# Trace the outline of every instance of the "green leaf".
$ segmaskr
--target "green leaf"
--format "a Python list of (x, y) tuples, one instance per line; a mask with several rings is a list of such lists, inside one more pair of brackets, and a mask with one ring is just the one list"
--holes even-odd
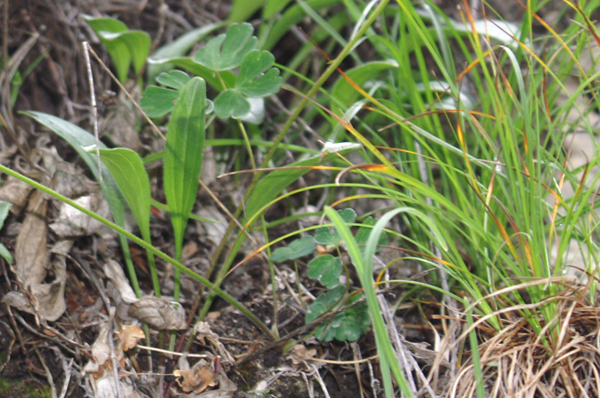
[[(347, 76), (357, 85), (361, 87), (368, 81), (376, 78), (382, 74), (382, 72), (392, 69), (397, 69), (399, 64), (395, 61), (377, 61), (368, 63), (356, 67), (346, 72)], [(341, 103), (348, 107), (363, 97), (344, 77), (340, 77), (333, 87), (332, 96), (340, 102), (332, 101), (332, 110), (339, 115), (344, 113), (338, 104)]]
[(7, 263), (12, 264), (14, 260), (13, 257), (6, 247), (2, 244), (0, 242), (0, 256), (4, 258), (7, 262)]
[(218, 117), (223, 120), (229, 119), (231, 117), (238, 119), (248, 114), (251, 110), (251, 104), (241, 93), (234, 89), (228, 89), (219, 95), (214, 102), (215, 112)]
[(244, 59), (240, 67), (239, 74), (236, 83), (236, 88), (242, 93), (250, 97), (263, 97), (277, 93), (281, 87), (282, 78), (279, 75), (279, 70), (272, 67), (275, 61), (275, 57), (268, 51), (251, 51)]
[(144, 111), (149, 117), (154, 118), (161, 117), (169, 113), (174, 109), (176, 101), (179, 98), (180, 92), (175, 90), (154, 86), (149, 86), (146, 90), (140, 102), (140, 105)]
[[(183, 56), (199, 41), (214, 30), (221, 27), (222, 23), (214, 24), (208, 24), (185, 33), (172, 42), (165, 45), (157, 49), (148, 60), (147, 72), (148, 76), (148, 81), (152, 83), (159, 74), (173, 69), (176, 65), (160, 62), (163, 60), (173, 58), (178, 58)], [(211, 83), (207, 80), (209, 84)]]
[[(0, 201), (0, 229), (2, 229), (5, 220), (8, 215), (9, 210), (12, 205), (11, 203), (7, 202)], [(9, 251), (4, 245), (0, 243), (0, 256), (4, 258), (9, 264), (13, 264), (13, 258)]]
[[(329, 321), (324, 321), (315, 331), (315, 337), (321, 341), (330, 341), (334, 339), (341, 341), (353, 341), (357, 339), (370, 328), (370, 320), (368, 310), (366, 303), (360, 303), (337, 314)], [(329, 311), (336, 311), (343, 302), (342, 298), (345, 291), (345, 286), (339, 286), (318, 297), (309, 308), (305, 317), (305, 322), (309, 323), (321, 315)], [(347, 305), (356, 302), (361, 296), (357, 295), (348, 301)]]
[(122, 83), (126, 81), (128, 72), (132, 62), (136, 74), (140, 73), (148, 57), (151, 45), (151, 40), (149, 36), (146, 32), (129, 30), (125, 24), (113, 18), (97, 18), (86, 15), (84, 18), (98, 36), (100, 40), (105, 46), (115, 66), (117, 76)]
[(123, 148), (118, 148), (114, 149), (104, 149), (100, 150), (101, 158), (111, 173), (130, 208), (136, 220), (143, 238), (149, 242), (150, 240), (150, 210), (151, 194), (149, 178), (143, 164), (143, 162), (137, 153), (129, 149)]
[(339, 283), (339, 278), (341, 274), (343, 267), (342, 261), (339, 257), (335, 257), (331, 255), (323, 255), (313, 259), (308, 265), (309, 269), (308, 276), (312, 279), (318, 280), (329, 289), (336, 287)]
[(12, 205), (12, 204), (8, 202), (0, 201), (0, 230), (1, 230), (8, 215), (9, 210)]
[(183, 238), (189, 215), (196, 199), (198, 187), (198, 181), (202, 164), (205, 134), (206, 85), (204, 80), (198, 77), (193, 77), (185, 86), (175, 107), (168, 127), (164, 166), (164, 185), (166, 200), (171, 212), (171, 219), (174, 230), (176, 258), (181, 258), (181, 252), (183, 245)]
[[(285, 189), (301, 177), (310, 171), (309, 169), (282, 169), (267, 174), (257, 185), (249, 199), (246, 205), (246, 215), (245, 222), (247, 222), (262, 209), (266, 205), (274, 199)], [(324, 157), (318, 156), (290, 164), (289, 167), (306, 167), (315, 166), (332, 160), (338, 156), (335, 154), (329, 154)], [(351, 149), (340, 153), (346, 154), (355, 149)]]
[[(39, 123), (47, 127), (69, 143), (87, 165), (97, 181), (100, 181), (100, 173), (102, 173), (102, 181), (101, 188), (110, 208), (116, 223), (121, 226), (124, 225), (124, 203), (116, 183), (106, 166), (101, 165), (101, 170), (98, 169), (98, 162), (96, 161), (95, 154), (88, 153), (83, 148), (97, 144), (96, 143), (94, 136), (88, 132), (75, 125), (60, 118), (40, 112), (32, 111), (25, 111), (21, 113), (30, 117)], [(107, 149), (107, 147), (100, 141), (100, 149)]]
[(366, 302), (363, 302), (342, 312), (344, 316), (339, 325), (335, 327), (335, 339), (339, 341), (356, 341), (360, 336), (368, 331), (371, 324), (368, 311), (368, 307)]
[(262, 15), (263, 19), (268, 19), (285, 8), (285, 6), (292, 0), (268, 0), (263, 9), (263, 11)]
[(271, 256), (271, 261), (280, 263), (284, 261), (297, 259), (304, 256), (311, 254), (315, 250), (316, 246), (314, 239), (310, 236), (306, 236), (304, 237), (293, 241), (286, 247), (281, 247), (274, 250)]
[(129, 52), (133, 65), (134, 70), (136, 74), (140, 73), (148, 57), (151, 46), (151, 40), (149, 36), (146, 32), (137, 30), (130, 30), (130, 31), (119, 33), (111, 33), (99, 32), (99, 36), (103, 36), (105, 43), (110, 42), (121, 42), (125, 44)]
[(189, 81), (191, 79), (189, 75), (184, 72), (177, 70), (162, 73), (156, 78), (157, 82), (165, 86), (179, 91), (182, 90)]
[[(318, 244), (327, 245), (332, 245), (337, 246), (342, 239), (341, 235), (336, 231), (332, 232), (329, 227), (322, 227), (317, 229), (314, 239)], [(357, 215), (355, 211), (350, 208), (337, 211), (346, 224), (354, 223)]]
[(204, 48), (199, 49), (197, 53), (193, 56), (194, 61), (214, 71), (223, 71), (232, 69), (238, 67), (248, 53), (257, 48), (257, 38), (252, 36), (254, 30), (251, 24), (246, 23), (241, 24), (233, 24), (228, 28), (227, 32), (216, 37), (210, 40)]
[[(210, 85), (219, 92), (224, 90), (223, 86), (221, 82), (214, 71), (207, 68), (195, 62), (189, 57), (176, 57), (172, 58), (167, 58), (148, 61), (155, 66), (169, 66), (170, 69), (178, 67), (204, 79), (205, 79), (206, 83)], [(236, 77), (231, 71), (222, 71), (220, 74), (222, 80), (227, 88), (234, 88)]]
[(233, 22), (242, 22), (248, 20), (265, 2), (265, 0), (234, 0), (231, 6), (231, 12), (228, 21)]
[[(361, 251), (364, 250), (364, 246), (365, 246), (372, 231), (372, 226), (375, 226), (376, 221), (373, 217), (369, 217), (363, 222), (363, 226), (361, 226), (355, 237), (357, 243), (360, 247)], [(377, 245), (379, 245), (377, 250), (381, 250), (379, 246), (384, 245), (388, 245), (388, 237), (385, 232), (380, 235)]]

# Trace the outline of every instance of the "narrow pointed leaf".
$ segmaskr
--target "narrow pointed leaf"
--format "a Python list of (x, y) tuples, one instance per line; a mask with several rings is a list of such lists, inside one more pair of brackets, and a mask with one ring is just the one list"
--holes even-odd
[(203, 79), (196, 77), (188, 82), (175, 106), (168, 129), (165, 153), (164, 174), (164, 185), (166, 200), (171, 212), (171, 218), (174, 230), (176, 255), (180, 258), (185, 228), (197, 195), (199, 177), (203, 159), (205, 132), (206, 85)]
[(150, 241), (150, 205), (151, 195), (149, 179), (141, 159), (137, 153), (129, 149), (123, 148), (115, 149), (102, 149), (100, 152), (103, 163), (107, 166), (129, 206), (137, 222), (144, 240)]

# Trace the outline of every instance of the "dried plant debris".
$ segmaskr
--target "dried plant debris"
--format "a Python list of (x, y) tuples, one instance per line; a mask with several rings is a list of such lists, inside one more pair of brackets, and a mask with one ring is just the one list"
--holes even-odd
[(15, 271), (22, 290), (18, 292), (9, 292), (2, 298), (3, 302), (20, 310), (38, 315), (50, 321), (54, 321), (61, 317), (66, 309), (64, 294), (66, 279), (66, 266), (65, 257), (69, 252), (72, 246), (72, 241), (59, 241), (51, 251), (53, 256), (49, 255), (47, 248), (47, 225), (45, 219), (47, 208), (47, 201), (40, 192), (35, 192), (30, 201), (30, 210), (26, 216), (17, 239), (15, 253)]
[(0, 189), (0, 200), (8, 202), (13, 205), (11, 209), (12, 212), (18, 214), (26, 206), (29, 195), (33, 188), (28, 184), (13, 177), (8, 177)]
[(228, 352), (223, 344), (219, 341), (219, 337), (216, 333), (212, 332), (208, 323), (206, 322), (198, 322), (194, 327), (194, 334), (196, 335), (196, 339), (200, 341), (202, 345), (206, 345), (206, 341), (210, 342), (214, 346), (218, 353), (221, 358), (221, 361), (225, 364), (232, 364), (235, 362), (235, 358)]
[[(171, 389), (171, 394), (176, 397), (197, 398), (231, 398), (237, 390), (236, 386), (226, 375), (224, 369), (221, 365), (219, 357), (214, 357), (208, 361), (201, 359), (190, 369), (186, 356), (182, 356), (179, 361), (179, 369), (173, 371), (180, 389)], [(207, 389), (210, 387), (217, 387), (217, 389)]]
[(115, 333), (121, 341), (121, 346), (124, 352), (126, 352), (136, 347), (140, 339), (146, 338), (143, 332), (138, 326), (132, 325), (123, 325), (120, 332)]
[[(49, 226), (55, 233), (61, 237), (78, 237), (96, 234), (100, 235), (103, 239), (112, 239), (115, 235), (114, 231), (103, 224), (99, 221), (87, 215), (65, 203), (61, 203), (59, 207), (60, 211), (59, 216), (55, 222)], [(107, 203), (103, 196), (99, 194), (91, 194), (93, 195), (83, 196), (74, 200), (78, 204), (87, 209), (106, 219), (110, 219), (110, 211)]]
[(103, 265), (103, 270), (106, 276), (113, 284), (118, 292), (120, 296), (120, 300), (128, 304), (132, 304), (138, 300), (133, 289), (124, 273), (121, 265), (117, 261), (110, 259)]
[(300, 344), (295, 345), (290, 355), (290, 358), (295, 366), (296, 365), (312, 360), (316, 356), (317, 352), (315, 348), (309, 349), (304, 345)]
[(130, 305), (129, 315), (136, 318), (142, 322), (146, 322), (152, 327), (159, 330), (182, 330), (187, 328), (187, 324), (185, 318), (185, 311), (182, 306), (178, 303), (171, 302), (164, 298), (150, 297), (144, 297)]

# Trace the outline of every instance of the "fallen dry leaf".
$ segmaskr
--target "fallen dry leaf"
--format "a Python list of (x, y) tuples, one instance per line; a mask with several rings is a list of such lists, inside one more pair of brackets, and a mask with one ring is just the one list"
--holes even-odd
[(33, 188), (28, 184), (17, 179), (9, 176), (0, 189), (0, 200), (8, 202), (12, 204), (11, 211), (17, 215), (25, 206), (29, 195)]
[(135, 294), (120, 264), (114, 260), (110, 259), (103, 265), (103, 270), (105, 274), (111, 281), (121, 296), (121, 298), (125, 303), (130, 304), (139, 301)]
[(196, 335), (196, 339), (200, 341), (202, 345), (206, 345), (206, 340), (213, 344), (213, 345), (217, 350), (222, 362), (226, 364), (232, 364), (235, 362), (235, 358), (228, 352), (223, 344), (219, 341), (219, 337), (216, 333), (212, 332), (208, 323), (206, 322), (198, 322), (194, 327), (194, 334)]
[(213, 373), (210, 369), (209, 363), (201, 359), (192, 369), (181, 369), (175, 370), (173, 374), (177, 378), (177, 382), (183, 390), (184, 392), (189, 393), (193, 391), (195, 394), (199, 394), (208, 387), (213, 387), (218, 384)]
[(294, 346), (293, 350), (290, 354), (290, 358), (295, 365), (299, 364), (303, 362), (308, 361), (315, 357), (317, 353), (316, 349), (308, 349), (303, 345), (299, 344)]
[(163, 298), (151, 297), (143, 297), (136, 302), (131, 304), (129, 311), (129, 315), (149, 324), (156, 329), (161, 330), (180, 330), (188, 328), (185, 318), (185, 311), (181, 305), (177, 303), (173, 303)]
[[(59, 215), (56, 221), (49, 226), (58, 235), (62, 237), (78, 237), (91, 235), (95, 233), (106, 239), (112, 238), (115, 234), (111, 229), (107, 227), (99, 221), (64, 203), (59, 204)], [(111, 219), (109, 206), (104, 197), (100, 195), (92, 194), (93, 195), (79, 197), (73, 201), (78, 204), (106, 219)]]
[(21, 292), (9, 292), (2, 298), (3, 302), (22, 311), (40, 315), (50, 321), (54, 321), (61, 317), (66, 309), (66, 303), (64, 297), (64, 292), (66, 281), (66, 266), (65, 257), (69, 252), (72, 246), (72, 241), (59, 241), (50, 252), (56, 255), (49, 257), (47, 247), (47, 226), (46, 221), (47, 201), (41, 192), (35, 191), (30, 200), (29, 209), (17, 238), (15, 253), (15, 267), (18, 279), (27, 293)]
[(121, 341), (121, 345), (124, 352), (125, 352), (136, 347), (139, 340), (146, 338), (143, 332), (138, 326), (132, 325), (123, 325), (120, 332), (115, 333)]

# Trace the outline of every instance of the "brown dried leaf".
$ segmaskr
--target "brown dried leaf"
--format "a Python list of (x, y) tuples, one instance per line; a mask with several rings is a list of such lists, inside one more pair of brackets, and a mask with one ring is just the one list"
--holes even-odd
[(28, 212), (23, 223), (16, 242), (15, 253), (16, 270), (18, 278), (26, 289), (32, 286), (38, 285), (42, 283), (46, 277), (47, 251), (47, 226), (46, 222), (47, 202), (43, 194), (39, 191), (35, 191), (32, 195), (28, 208)]
[(316, 349), (308, 349), (303, 345), (299, 344), (293, 347), (293, 352), (289, 354), (292, 362), (296, 365), (306, 361), (310, 361), (317, 353)]
[(28, 184), (17, 179), (13, 177), (8, 177), (6, 181), (0, 189), (0, 200), (12, 203), (11, 211), (15, 213), (19, 213), (26, 205), (28, 196), (33, 188)]
[(218, 384), (208, 364), (202, 360), (197, 363), (192, 369), (183, 369), (175, 370), (174, 374), (177, 379), (177, 382), (183, 390), (184, 392), (189, 393), (193, 391), (198, 394), (205, 390), (208, 386), (212, 387)]
[(149, 324), (156, 329), (161, 330), (180, 330), (188, 328), (185, 318), (185, 312), (182, 306), (177, 303), (172, 303), (163, 298), (151, 297), (145, 297), (130, 305), (129, 315)]
[(115, 333), (121, 341), (121, 345), (124, 352), (125, 352), (136, 347), (139, 340), (144, 338), (145, 336), (142, 330), (138, 326), (132, 325), (123, 325), (120, 332)]

